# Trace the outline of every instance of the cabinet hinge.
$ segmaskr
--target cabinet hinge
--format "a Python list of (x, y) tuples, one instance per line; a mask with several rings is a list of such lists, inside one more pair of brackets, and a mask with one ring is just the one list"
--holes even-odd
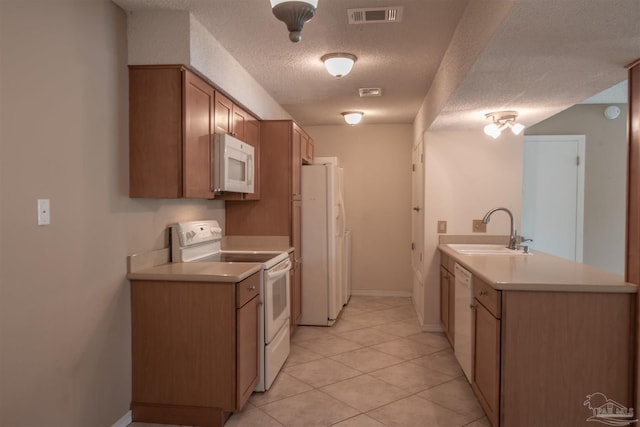
[(580, 164), (580, 158), (581, 157), (577, 156), (576, 161), (576, 165), (579, 166)]
[(420, 158), (421, 163), (424, 163), (424, 155), (422, 152)]
[(412, 172), (415, 172), (416, 168), (415, 166), (417, 165), (413, 164), (412, 165)]
[(415, 244), (413, 241), (411, 244), (411, 250), (414, 250), (415, 248)]

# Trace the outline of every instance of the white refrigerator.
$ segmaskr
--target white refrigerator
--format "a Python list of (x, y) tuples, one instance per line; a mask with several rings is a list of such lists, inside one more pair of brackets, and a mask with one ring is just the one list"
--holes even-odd
[(301, 182), (302, 190), (302, 275), (301, 280), (302, 314), (300, 325), (332, 326), (336, 320), (343, 306), (348, 301), (347, 290), (344, 282), (345, 230), (345, 212), (343, 200), (341, 169), (338, 165), (338, 159), (334, 157), (314, 159), (314, 165), (303, 165)]

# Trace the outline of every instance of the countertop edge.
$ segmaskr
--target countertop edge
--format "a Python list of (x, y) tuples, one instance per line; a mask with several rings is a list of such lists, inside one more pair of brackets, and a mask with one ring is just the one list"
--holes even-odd
[[(222, 282), (237, 283), (258, 272), (263, 268), (262, 264), (256, 263), (243, 263), (248, 267), (241, 273), (234, 274), (218, 273), (194, 272), (170, 272), (164, 271), (165, 266), (180, 264), (182, 263), (172, 263), (158, 266), (130, 273), (127, 274), (127, 279), (132, 281), (136, 280), (141, 281), (179, 281), (202, 282)], [(225, 264), (223, 263), (215, 263), (218, 264)]]
[(606, 283), (599, 283), (595, 284), (585, 283), (571, 283), (573, 284), (555, 282), (543, 283), (535, 283), (525, 282), (515, 283), (502, 281), (490, 276), (485, 272), (469, 265), (465, 260), (469, 260), (471, 256), (475, 258), (490, 256), (492, 255), (462, 255), (447, 246), (447, 244), (439, 244), (437, 248), (441, 252), (449, 256), (458, 262), (470, 271), (474, 275), (486, 282), (496, 290), (517, 291), (556, 292), (604, 293), (638, 293), (638, 287), (634, 284), (626, 282)]

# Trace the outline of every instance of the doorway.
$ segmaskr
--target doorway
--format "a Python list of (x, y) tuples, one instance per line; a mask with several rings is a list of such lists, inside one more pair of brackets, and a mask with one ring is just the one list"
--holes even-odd
[(585, 156), (585, 135), (542, 135), (524, 137), (524, 147), (522, 214), (522, 237), (533, 240), (524, 243), (537, 250), (578, 262), (583, 261), (584, 188)]

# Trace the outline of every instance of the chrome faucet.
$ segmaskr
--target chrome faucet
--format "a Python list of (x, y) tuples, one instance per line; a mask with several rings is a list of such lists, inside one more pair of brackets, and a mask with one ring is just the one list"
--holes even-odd
[(494, 212), (499, 211), (504, 211), (509, 215), (510, 219), (510, 232), (509, 243), (507, 247), (510, 249), (517, 250), (517, 232), (515, 228), (513, 215), (509, 209), (502, 207), (498, 207), (492, 209), (485, 214), (482, 220), (483, 224), (488, 224), (491, 216)]

